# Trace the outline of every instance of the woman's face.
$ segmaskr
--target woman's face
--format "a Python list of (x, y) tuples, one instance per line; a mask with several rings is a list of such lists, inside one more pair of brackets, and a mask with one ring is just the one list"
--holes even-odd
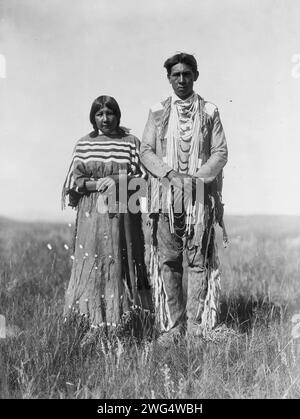
[(103, 134), (113, 134), (117, 133), (118, 123), (117, 117), (116, 116), (113, 112), (112, 110), (105, 106), (104, 105), (95, 115), (95, 119), (97, 127)]

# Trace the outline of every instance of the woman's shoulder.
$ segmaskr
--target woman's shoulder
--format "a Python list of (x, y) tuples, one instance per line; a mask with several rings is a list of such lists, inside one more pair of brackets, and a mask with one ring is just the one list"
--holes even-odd
[(74, 147), (74, 151), (79, 147), (82, 145), (84, 145), (86, 143), (90, 143), (94, 141), (97, 136), (97, 135), (94, 130), (88, 134), (85, 135), (77, 140)]
[(98, 135), (98, 134), (94, 132), (96, 131), (94, 131), (90, 132), (91, 133), (85, 135), (78, 140), (77, 139), (76, 145), (80, 143), (94, 141), (95, 139)]
[(138, 147), (140, 146), (140, 141), (138, 137), (130, 133), (126, 133), (123, 137), (124, 140), (129, 142), (133, 144)]
[(96, 141), (97, 143), (97, 138), (100, 142), (105, 139), (109, 141), (119, 141), (129, 143), (133, 146), (137, 147), (138, 149), (140, 146), (140, 141), (138, 137), (128, 132), (125, 132), (120, 135), (113, 137), (107, 137), (104, 135), (99, 135), (93, 131), (88, 134), (84, 136), (77, 140), (75, 144), (75, 148), (78, 146), (80, 146), (85, 143), (91, 143)]

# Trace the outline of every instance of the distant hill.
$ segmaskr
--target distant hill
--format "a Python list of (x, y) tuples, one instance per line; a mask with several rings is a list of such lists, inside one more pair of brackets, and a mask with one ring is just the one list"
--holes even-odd
[(60, 223), (62, 222), (42, 221), (33, 221), (19, 220), (11, 219), (7, 217), (4, 217), (0, 216), (0, 229), (3, 228), (22, 228), (20, 229), (32, 228), (33, 226), (43, 228), (57, 227), (61, 227), (62, 225), (66, 225), (66, 222)]
[[(268, 234), (272, 233), (276, 236), (280, 235), (299, 236), (300, 234), (300, 216), (265, 215), (225, 215), (225, 222), (229, 235), (244, 234)], [(2, 230), (12, 230), (26, 231), (30, 230), (39, 231), (45, 231), (50, 229), (59, 230), (63, 230), (68, 227), (68, 223), (64, 222), (38, 221), (34, 222), (30, 221), (23, 221), (13, 220), (9, 218), (0, 216), (0, 235)]]
[(278, 215), (248, 215), (244, 216), (236, 215), (225, 215), (225, 221), (229, 234), (239, 234), (246, 233), (261, 234), (265, 233), (266, 234), (271, 233), (275, 235), (279, 235), (283, 234), (285, 235), (300, 236), (300, 216), (286, 215), (288, 216)]
[(37, 221), (38, 222), (25, 221), (13, 220), (6, 217), (0, 217), (0, 245), (2, 242), (2, 246), (5, 246), (5, 243), (11, 239), (26, 235), (28, 237), (45, 237), (51, 234), (67, 235), (71, 234), (73, 229), (69, 228), (68, 223), (64, 223)]

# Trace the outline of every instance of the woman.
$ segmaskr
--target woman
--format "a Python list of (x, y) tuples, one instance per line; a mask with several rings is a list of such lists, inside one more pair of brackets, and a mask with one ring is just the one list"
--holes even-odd
[[(90, 113), (90, 121), (95, 131), (80, 139), (75, 146), (72, 162), (63, 189), (63, 203), (69, 194), (69, 205), (77, 208), (75, 243), (71, 276), (66, 295), (64, 315), (74, 312), (87, 316), (91, 327), (100, 327), (106, 330), (122, 330), (126, 325), (126, 320), (137, 314), (151, 309), (151, 297), (143, 258), (144, 244), (142, 235), (140, 214), (131, 214), (124, 206), (128, 202), (123, 203), (123, 211), (120, 212), (119, 203), (107, 200), (118, 195), (118, 184), (123, 182), (127, 188), (127, 181), (133, 177), (142, 177), (145, 173), (139, 162), (139, 140), (120, 126), (121, 111), (115, 99), (109, 96), (100, 96), (93, 102)], [(115, 204), (113, 209), (109, 207), (109, 201)]]

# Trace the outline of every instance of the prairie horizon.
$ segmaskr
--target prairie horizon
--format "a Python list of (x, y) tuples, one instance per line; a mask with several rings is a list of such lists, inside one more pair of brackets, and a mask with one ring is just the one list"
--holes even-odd
[[(229, 228), (233, 228), (234, 231), (237, 226), (244, 225), (248, 221), (250, 226), (254, 228), (255, 230), (260, 229), (260, 222), (264, 221), (268, 224), (264, 226), (270, 228), (274, 227), (274, 223), (276, 220), (276, 225), (279, 230), (285, 226), (290, 233), (294, 229), (297, 233), (297, 224), (300, 231), (300, 215), (284, 214), (237, 214), (233, 213), (227, 214), (225, 209), (224, 219)], [(55, 218), (29, 219), (28, 218), (4, 216), (0, 214), (0, 228), (6, 223), (11, 226), (15, 223), (20, 226), (23, 225), (39, 225), (44, 224), (50, 226), (70, 224), (75, 221), (76, 212), (72, 209), (73, 215), (61, 220)]]

